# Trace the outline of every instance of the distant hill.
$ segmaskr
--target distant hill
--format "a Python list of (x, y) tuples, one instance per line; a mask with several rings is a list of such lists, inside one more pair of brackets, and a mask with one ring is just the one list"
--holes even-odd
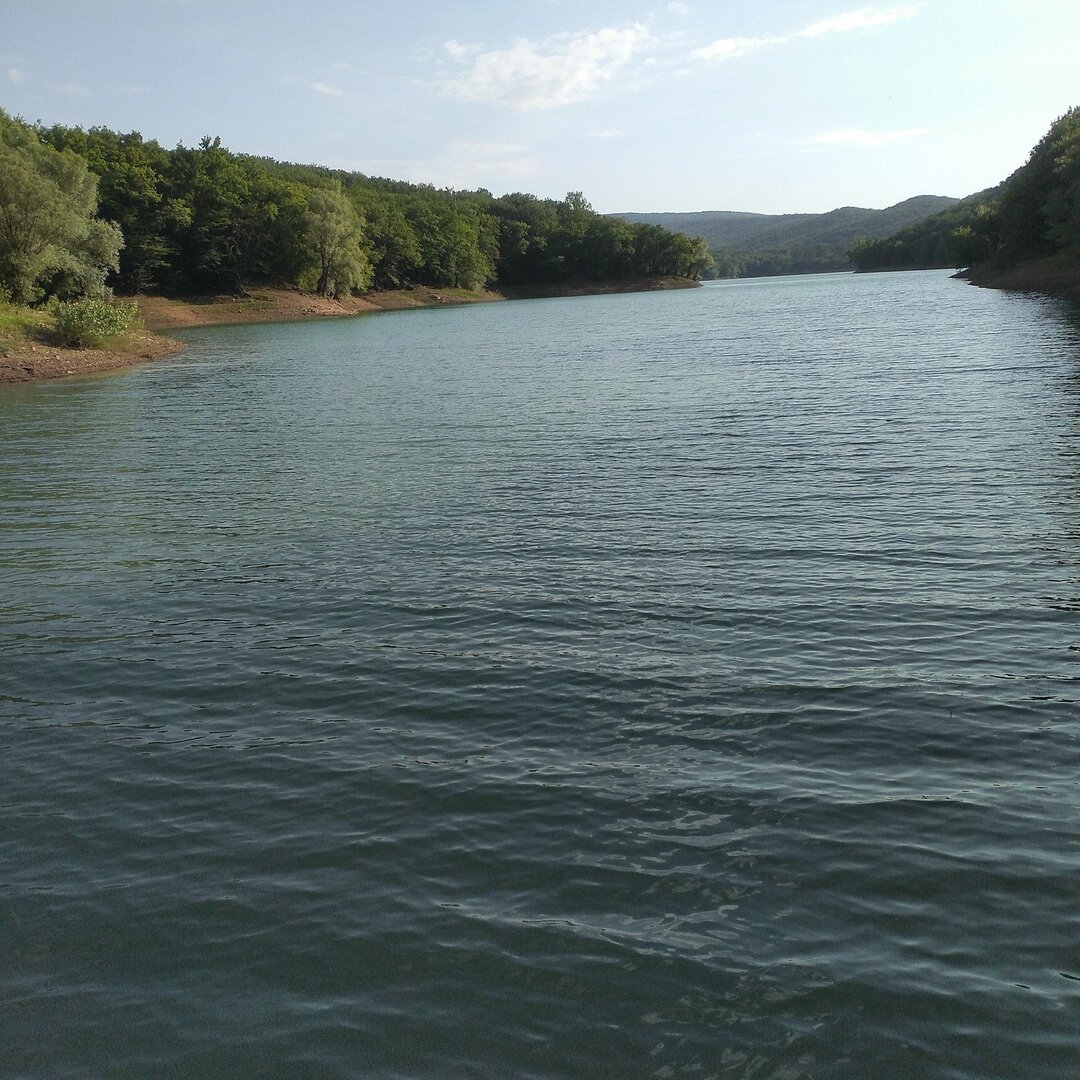
[(717, 262), (719, 276), (760, 276), (774, 274), (834, 271), (854, 268), (848, 254), (857, 240), (885, 237), (956, 204), (957, 198), (925, 195), (914, 197), (882, 210), (846, 206), (823, 214), (796, 214), (774, 215), (729, 211), (705, 211), (689, 213), (621, 213), (613, 215), (634, 224), (653, 224), (705, 240)]
[(858, 270), (944, 268), (963, 268), (982, 261), (998, 248), (1000, 240), (1000, 225), (997, 206), (1005, 186), (1004, 182), (995, 187), (973, 194), (941, 211), (885, 237), (861, 237), (849, 253)]

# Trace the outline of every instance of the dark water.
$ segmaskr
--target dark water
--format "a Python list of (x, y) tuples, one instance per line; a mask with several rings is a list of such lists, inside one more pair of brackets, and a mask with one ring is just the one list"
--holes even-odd
[(314, 324), (193, 331), (187, 356), (114, 376), (0, 390), (0, 1073), (6, 1078), (902, 1078), (1074, 1077), (1080, 1069), (1080, 323), (1058, 303), (973, 289), (937, 273), (736, 282), (684, 293), (527, 302)]

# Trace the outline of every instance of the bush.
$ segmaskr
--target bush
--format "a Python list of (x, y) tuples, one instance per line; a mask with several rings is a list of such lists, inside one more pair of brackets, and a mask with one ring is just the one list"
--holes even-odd
[(112, 302), (103, 299), (86, 298), (76, 301), (55, 304), (56, 329), (64, 346), (83, 348), (99, 348), (110, 342), (127, 334), (135, 327), (137, 320), (137, 309), (135, 303)]

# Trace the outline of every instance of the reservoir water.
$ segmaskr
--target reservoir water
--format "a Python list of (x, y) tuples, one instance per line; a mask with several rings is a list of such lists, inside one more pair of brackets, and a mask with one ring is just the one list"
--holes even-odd
[(976, 289), (934, 273), (731, 281), (684, 292), (528, 301), (300, 324), (189, 330), (181, 357), (104, 377), (0, 388), (0, 1072), (4, 1078), (757, 1078), (1071, 1078), (1080, 1068), (1080, 320), (1063, 303)]

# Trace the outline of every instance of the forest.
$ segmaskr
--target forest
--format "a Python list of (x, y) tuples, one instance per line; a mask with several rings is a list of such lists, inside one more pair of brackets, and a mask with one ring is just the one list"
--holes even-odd
[(106, 293), (186, 295), (226, 292), (242, 295), (248, 286), (266, 283), (294, 286), (327, 296), (416, 285), (440, 287), (535, 286), (614, 281), (675, 275), (696, 278), (709, 271), (713, 261), (703, 241), (652, 224), (633, 224), (595, 212), (580, 191), (555, 201), (520, 192), (496, 197), (486, 190), (458, 191), (231, 153), (218, 138), (205, 137), (198, 146), (167, 149), (135, 132), (124, 134), (101, 128), (29, 125), (0, 111), (0, 297), (21, 305)]
[(730, 211), (701, 211), (689, 213), (627, 213), (618, 215), (631, 223), (649, 223), (704, 238), (716, 263), (713, 276), (726, 278), (843, 271), (853, 269), (849, 253), (854, 242), (865, 237), (886, 237), (958, 202), (951, 197), (923, 195), (910, 198), (884, 209), (844, 206), (825, 213), (767, 214)]
[(999, 185), (972, 196), (938, 214), (884, 238), (859, 240), (851, 250), (851, 259), (860, 270), (879, 270), (933, 268), (963, 268), (990, 263), (1003, 268), (1050, 256), (1075, 260), (1080, 258), (1080, 106), (1060, 116), (1032, 150), (1026, 163)]

